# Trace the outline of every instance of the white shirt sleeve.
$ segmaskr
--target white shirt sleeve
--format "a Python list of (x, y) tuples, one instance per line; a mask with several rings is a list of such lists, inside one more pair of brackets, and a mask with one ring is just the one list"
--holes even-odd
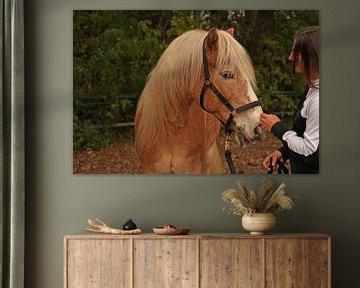
[(293, 151), (299, 154), (306, 156), (310, 155), (316, 151), (318, 147), (319, 143), (319, 98), (317, 94), (317, 97), (311, 97), (311, 99), (305, 99), (304, 106), (301, 112), (302, 117), (306, 118), (306, 128), (303, 137), (299, 137), (296, 132), (291, 130), (286, 132), (283, 136), (283, 140), (287, 142), (289, 148)]

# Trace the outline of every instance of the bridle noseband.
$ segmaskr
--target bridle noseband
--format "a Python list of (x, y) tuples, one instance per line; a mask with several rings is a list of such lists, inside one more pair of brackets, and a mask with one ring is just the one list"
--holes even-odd
[(210, 76), (209, 68), (205, 46), (205, 39), (203, 45), (203, 60), (204, 72), (205, 80), (201, 90), (200, 99), (200, 105), (205, 112), (210, 112), (204, 107), (204, 102), (205, 94), (208, 88), (212, 90), (217, 97), (227, 108), (231, 112), (225, 124), (225, 157), (227, 161), (231, 174), (237, 174), (236, 169), (232, 161), (231, 155), (230, 144), (230, 135), (232, 131), (231, 127), (231, 123), (233, 118), (233, 112), (240, 113), (250, 109), (261, 105), (259, 101), (250, 102), (239, 107), (235, 109), (233, 106), (221, 92), (217, 88), (212, 82)]

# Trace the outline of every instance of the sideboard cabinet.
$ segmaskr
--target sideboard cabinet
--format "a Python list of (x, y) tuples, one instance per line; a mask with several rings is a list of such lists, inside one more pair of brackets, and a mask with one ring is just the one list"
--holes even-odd
[(326, 288), (330, 287), (330, 237), (322, 234), (274, 234), (258, 236), (243, 234), (192, 234), (181, 236), (161, 236), (153, 234), (144, 234), (133, 236), (119, 236), (91, 234), (65, 235), (64, 242), (64, 288), (171, 288), (175, 287), (184, 288), (289, 288)]

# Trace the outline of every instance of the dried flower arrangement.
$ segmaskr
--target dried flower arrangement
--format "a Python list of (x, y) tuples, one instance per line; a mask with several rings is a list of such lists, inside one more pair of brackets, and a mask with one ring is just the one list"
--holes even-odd
[(251, 215), (257, 213), (264, 213), (283, 214), (287, 210), (291, 210), (294, 205), (293, 200), (295, 199), (285, 195), (285, 189), (286, 185), (283, 183), (275, 190), (273, 190), (274, 182), (268, 179), (264, 179), (260, 186), (258, 195), (253, 191), (248, 189), (243, 182), (238, 182), (239, 189), (233, 189), (235, 188), (228, 189), (222, 193), (222, 199), (232, 205), (229, 209), (229, 213), (240, 216), (245, 215)]

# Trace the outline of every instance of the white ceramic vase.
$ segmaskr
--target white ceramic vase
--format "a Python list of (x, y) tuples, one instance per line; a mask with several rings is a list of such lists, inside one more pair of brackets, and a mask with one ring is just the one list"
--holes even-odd
[(270, 213), (254, 213), (256, 214), (248, 215), (243, 215), (242, 220), (242, 225), (245, 230), (249, 231), (251, 235), (260, 235), (265, 234), (269, 231), (275, 228), (276, 224), (276, 218), (274, 214)]

